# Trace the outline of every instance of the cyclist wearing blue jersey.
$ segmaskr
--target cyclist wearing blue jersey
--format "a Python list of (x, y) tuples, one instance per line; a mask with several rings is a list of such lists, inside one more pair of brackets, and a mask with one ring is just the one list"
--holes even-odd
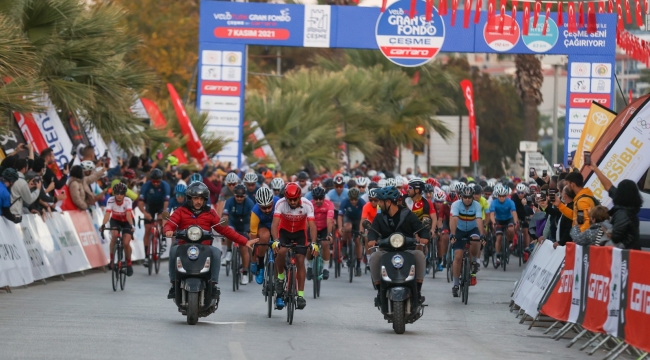
[[(343, 230), (343, 244), (345, 244), (351, 240), (353, 230), (357, 234), (359, 233), (362, 210), (366, 202), (362, 199), (360, 199), (360, 191), (356, 188), (351, 188), (348, 193), (348, 198), (342, 201), (340, 207), (338, 214), (338, 228)], [(356, 263), (355, 276), (361, 276), (361, 271), (360, 267), (362, 258), (362, 249), (360, 240), (360, 236), (355, 236), (354, 241), (355, 241), (356, 257), (357, 261)], [(352, 254), (347, 254), (348, 258), (354, 255)]]
[(516, 208), (514, 201), (508, 198), (509, 190), (501, 186), (499, 186), (494, 189), (494, 194), (497, 195), (497, 199), (492, 201), (490, 208), (490, 215), (493, 226), (494, 225), (496, 237), (495, 248), (497, 256), (497, 264), (500, 264), (501, 258), (501, 240), (505, 229), (507, 243), (503, 246), (508, 246), (513, 239), (518, 222), (518, 218)]
[(257, 184), (258, 180), (258, 175), (253, 172), (248, 172), (250, 173), (246, 173), (243, 179), (243, 182), (245, 186), (246, 190), (246, 194), (249, 199), (253, 202), (254, 205), (255, 201), (255, 197), (257, 190), (261, 187)]
[[(272, 189), (265, 187), (261, 187), (256, 193), (256, 200), (257, 204), (253, 207), (250, 220), (250, 232), (249, 236), (251, 240), (259, 238), (258, 245), (268, 244), (272, 240), (271, 233), (275, 205), (279, 198), (274, 196)], [(264, 279), (264, 256), (268, 249), (266, 246), (258, 246), (254, 255), (257, 259), (251, 263), (251, 272), (256, 275), (255, 279), (258, 284), (262, 284)]]
[(185, 194), (186, 190), (186, 186), (182, 184), (178, 184), (175, 188), (175, 195), (169, 202), (168, 206), (167, 211), (171, 213), (172, 212), (179, 207), (185, 204), (186, 199)]
[[(227, 200), (223, 210), (223, 217), (227, 217), (229, 226), (243, 236), (247, 237), (250, 230), (251, 213), (255, 204), (246, 194), (246, 186), (239, 184), (233, 189), (234, 197)], [(248, 284), (249, 252), (247, 251), (241, 251), (242, 263), (243, 267), (242, 269), (241, 284), (244, 285)], [(226, 256), (228, 259), (232, 259), (232, 242), (228, 242), (228, 251)]]
[(482, 216), (482, 208), (480, 204), (474, 200), (474, 189), (471, 187), (465, 187), (460, 190), (461, 200), (457, 201), (453, 203), (450, 210), (451, 216), (450, 225), (450, 229), (452, 236), (452, 249), (454, 250), (453, 273), (454, 284), (452, 290), (453, 296), (458, 298), (460, 272), (465, 242), (462, 240), (470, 241), (470, 255), (472, 260), (471, 275), (471, 285), (476, 285), (476, 273), (478, 270), (478, 258), (480, 251), (480, 245), (479, 236), (483, 241), (483, 234), (484, 230)]
[[(150, 180), (143, 185), (140, 191), (138, 206), (140, 210), (144, 215), (145, 223), (144, 239), (145, 253), (149, 254), (150, 233), (154, 215), (159, 215), (168, 208), (168, 204), (170, 199), (170, 187), (168, 183), (162, 180), (163, 173), (160, 169), (156, 168), (150, 172)], [(150, 262), (149, 255), (144, 260), (143, 266), (148, 267)], [(156, 221), (162, 221), (162, 217), (158, 217)]]
[(326, 199), (332, 202), (336, 211), (338, 211), (343, 200), (348, 199), (348, 189), (345, 189), (345, 183), (344, 179), (342, 175), (339, 174), (334, 177), (333, 181), (334, 185), (334, 189), (330, 190), (326, 195)]

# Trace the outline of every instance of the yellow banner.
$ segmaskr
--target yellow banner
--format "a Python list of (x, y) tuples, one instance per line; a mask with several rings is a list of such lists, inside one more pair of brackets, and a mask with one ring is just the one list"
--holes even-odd
[(577, 146), (573, 165), (576, 168), (581, 169), (584, 164), (583, 153), (585, 151), (591, 151), (594, 145), (597, 143), (601, 136), (609, 126), (615, 118), (617, 114), (606, 108), (596, 103), (592, 103), (583, 128), (580, 139)]

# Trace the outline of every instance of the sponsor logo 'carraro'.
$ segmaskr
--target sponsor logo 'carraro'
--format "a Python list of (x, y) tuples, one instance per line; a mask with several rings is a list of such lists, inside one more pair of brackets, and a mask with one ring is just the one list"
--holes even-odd
[(570, 106), (573, 107), (590, 108), (592, 101), (594, 101), (606, 107), (610, 107), (610, 102), (611, 98), (609, 94), (570, 94)]
[(237, 96), (240, 96), (241, 92), (241, 88), (240, 83), (236, 82), (209, 81), (208, 81), (203, 81), (202, 86), (202, 94), (207, 95)]

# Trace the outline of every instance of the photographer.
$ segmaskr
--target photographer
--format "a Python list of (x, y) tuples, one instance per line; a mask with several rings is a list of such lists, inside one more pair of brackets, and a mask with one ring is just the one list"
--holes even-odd
[(560, 199), (556, 198), (555, 206), (561, 211), (564, 216), (572, 218), (573, 226), (578, 225), (581, 231), (589, 229), (591, 222), (589, 216), (590, 210), (595, 207), (596, 200), (595, 199), (592, 191), (588, 188), (584, 187), (584, 180), (582, 175), (577, 172), (571, 172), (565, 177), (569, 188), (575, 195), (573, 202), (573, 210), (561, 203)]
[[(40, 157), (44, 163), (45, 172), (42, 176), (44, 186), (48, 194), (53, 195), (52, 192), (54, 190), (59, 190), (63, 188), (66, 184), (68, 179), (69, 169), (69, 163), (61, 169), (62, 175), (60, 179), (57, 178), (54, 172), (50, 167), (57, 162), (52, 149), (48, 148), (43, 150)], [(34, 167), (36, 167), (39, 162), (37, 158), (35, 161)]]
[(11, 212), (15, 215), (21, 215), (23, 212), (23, 206), (27, 207), (36, 201), (39, 197), (41, 186), (41, 181), (40, 177), (36, 177), (27, 182), (25, 178), (28, 168), (27, 159), (17, 159), (14, 166), (18, 173), (18, 178), (12, 186), (11, 189), (11, 199), (12, 203), (11, 208)]
[(15, 223), (20, 223), (23, 218), (19, 215), (15, 215), (10, 211), (11, 203), (11, 199), (10, 190), (13, 184), (18, 180), (19, 176), (16, 170), (12, 168), (7, 168), (2, 173), (2, 181), (0, 181), (0, 215)]

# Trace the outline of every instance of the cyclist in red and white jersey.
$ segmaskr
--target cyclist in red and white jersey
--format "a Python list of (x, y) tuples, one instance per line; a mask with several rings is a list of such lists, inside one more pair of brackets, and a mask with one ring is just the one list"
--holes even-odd
[[(274, 238), (280, 240), (273, 243), (273, 249), (277, 251), (278, 255), (275, 262), (276, 266), (277, 278), (275, 289), (277, 293), (276, 306), (280, 309), (284, 307), (282, 296), (284, 292), (285, 268), (285, 263), (287, 248), (278, 246), (278, 244), (287, 245), (294, 243), (298, 245), (308, 246), (307, 228), (309, 228), (311, 239), (317, 239), (317, 230), (315, 224), (314, 208), (312, 203), (301, 195), (301, 189), (298, 184), (292, 182), (286, 185), (284, 193), (285, 197), (279, 200), (276, 204), (272, 228), (272, 234)], [(305, 247), (295, 249), (297, 264), (298, 296), (296, 305), (297, 309), (302, 309), (307, 305), (304, 296), (304, 287), (306, 275), (304, 260), (307, 251)], [(313, 242), (312, 250), (318, 253), (318, 246)]]
[[(110, 228), (121, 228), (123, 242), (127, 268), (127, 276), (132, 276), (133, 272), (131, 257), (132, 249), (131, 251), (130, 242), (133, 235), (133, 226), (132, 199), (125, 197), (127, 189), (126, 185), (120, 182), (113, 186), (113, 192), (114, 196), (108, 199), (105, 209), (105, 215), (99, 231), (103, 233), (105, 226), (110, 220)], [(111, 232), (110, 253), (110, 262), (108, 266), (111, 270), (113, 265), (115, 248), (115, 240), (118, 235), (118, 231), (114, 230)]]

